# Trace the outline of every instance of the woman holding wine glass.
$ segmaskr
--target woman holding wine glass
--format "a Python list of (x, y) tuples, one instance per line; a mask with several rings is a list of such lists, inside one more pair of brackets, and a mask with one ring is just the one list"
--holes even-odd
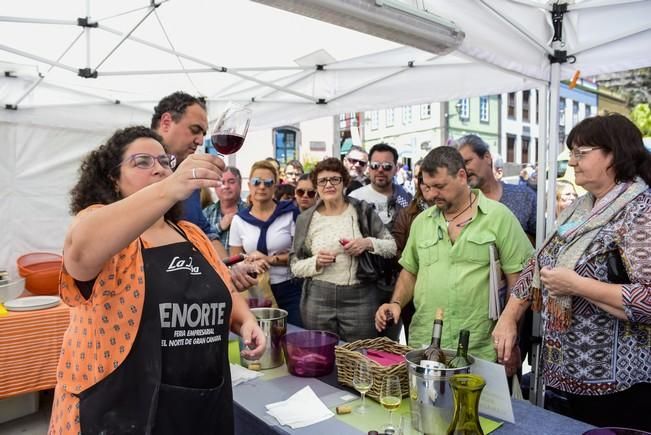
[(292, 201), (275, 202), (274, 197), (278, 176), (275, 168), (269, 161), (263, 160), (257, 162), (252, 166), (249, 179), (249, 199), (251, 206), (238, 212), (232, 220), (229, 239), (230, 255), (246, 253), (253, 262), (259, 260), (269, 267), (271, 289), (279, 307), (288, 312), (288, 322), (294, 325), (303, 326), (299, 310), (301, 291), (300, 284), (292, 278), (288, 265), (288, 253), (291, 247), (294, 234), (295, 222), (298, 210)]

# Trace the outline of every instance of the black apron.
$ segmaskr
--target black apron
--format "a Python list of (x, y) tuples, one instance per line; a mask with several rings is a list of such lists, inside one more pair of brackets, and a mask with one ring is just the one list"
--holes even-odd
[[(145, 299), (139, 329), (129, 354), (121, 365), (109, 376), (80, 394), (80, 422), (82, 434), (120, 435), (125, 434), (233, 434), (232, 387), (227, 353), (228, 347), (229, 321), (232, 305), (228, 289), (214, 269), (190, 242), (186, 241), (147, 249), (141, 246), (145, 271)], [(173, 227), (184, 236), (180, 229)]]

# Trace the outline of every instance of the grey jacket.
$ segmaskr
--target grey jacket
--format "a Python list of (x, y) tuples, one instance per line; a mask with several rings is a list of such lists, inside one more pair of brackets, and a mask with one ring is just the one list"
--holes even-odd
[[(372, 206), (366, 202), (349, 197), (345, 197), (345, 201), (353, 205), (357, 213), (359, 227), (363, 237), (369, 237), (380, 238), (385, 229), (384, 225)], [(313, 254), (305, 244), (305, 241), (312, 218), (314, 213), (322, 203), (320, 199), (314, 206), (306, 210), (299, 215), (296, 222), (294, 239), (292, 248), (289, 255), (289, 265), (295, 260), (300, 260), (311, 257)], [(366, 252), (360, 256), (356, 276), (362, 282), (375, 281), (379, 279), (383, 264), (385, 260), (381, 257), (370, 252)]]

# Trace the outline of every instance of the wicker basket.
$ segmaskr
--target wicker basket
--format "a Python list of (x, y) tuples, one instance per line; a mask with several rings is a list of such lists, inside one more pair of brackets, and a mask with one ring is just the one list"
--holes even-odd
[(359, 340), (344, 345), (336, 346), (335, 351), (338, 383), (354, 388), (353, 383), (354, 372), (358, 361), (367, 360), (371, 369), (373, 380), (372, 389), (368, 391), (367, 396), (379, 401), (381, 386), (385, 378), (390, 375), (397, 375), (400, 379), (403, 398), (409, 394), (408, 372), (406, 363), (398, 364), (390, 366), (383, 366), (368, 358), (356, 350), (365, 348), (379, 350), (404, 355), (413, 349), (395, 342), (385, 336), (373, 339)]

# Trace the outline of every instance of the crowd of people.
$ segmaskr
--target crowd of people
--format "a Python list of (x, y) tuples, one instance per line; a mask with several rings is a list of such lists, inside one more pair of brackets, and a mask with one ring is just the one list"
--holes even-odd
[[(577, 125), (566, 139), (578, 184), (589, 192), (578, 199), (573, 184), (557, 183), (557, 226), (537, 252), (533, 248), (537, 226), (536, 193), (525, 183), (513, 185), (500, 181), (502, 164), (478, 135), (466, 135), (453, 145), (435, 148), (409, 170), (391, 145), (379, 142), (368, 150), (354, 145), (343, 158), (325, 158), (307, 173), (296, 159), (281, 165), (273, 158), (257, 161), (248, 169), (248, 196), (242, 198), (243, 168), (228, 167), (216, 156), (194, 153), (208, 130), (205, 103), (180, 91), (159, 101), (150, 126), (121, 129), (84, 159), (70, 208), (75, 217), (66, 237), (60, 294), (75, 311), (63, 345), (51, 422), (51, 433), (154, 431), (158, 433), (208, 433), (219, 424), (220, 433), (232, 433), (232, 398), (226, 349), (229, 330), (242, 335), (246, 346), (243, 357), (256, 359), (264, 349), (265, 338), (240, 292), (258, 284), (258, 275), (266, 271), (276, 304), (288, 312), (288, 322), (306, 328), (332, 331), (345, 341), (387, 336), (396, 341), (403, 326), (410, 347), (428, 346), (435, 309), (445, 309), (442, 348), (456, 348), (458, 330), (470, 330), (470, 354), (504, 364), (508, 375), (516, 374), (530, 345), (532, 311), (541, 311), (543, 319), (543, 370), (545, 387), (568, 399), (568, 415), (595, 424), (651, 429), (643, 400), (651, 393), (651, 266), (648, 240), (651, 235), (651, 157), (644, 147), (640, 131), (626, 118), (616, 115), (590, 117)], [(500, 319), (489, 318), (489, 251), (495, 247), (510, 292)], [(178, 335), (198, 328), (216, 339), (178, 346)], [(220, 259), (243, 253), (245, 260), (227, 269)]]

